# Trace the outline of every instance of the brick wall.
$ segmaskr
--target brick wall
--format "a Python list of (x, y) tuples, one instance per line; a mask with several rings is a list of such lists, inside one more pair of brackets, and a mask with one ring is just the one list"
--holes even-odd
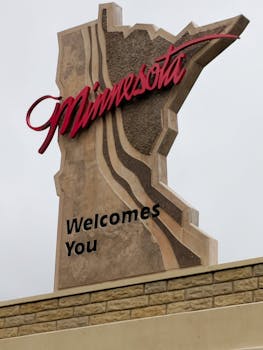
[(148, 276), (126, 280), (62, 291), (42, 296), (1, 303), (0, 308), (0, 338), (5, 338), (78, 327), (90, 326), (104, 323), (190, 311), (263, 301), (263, 258), (228, 264), (179, 270)]

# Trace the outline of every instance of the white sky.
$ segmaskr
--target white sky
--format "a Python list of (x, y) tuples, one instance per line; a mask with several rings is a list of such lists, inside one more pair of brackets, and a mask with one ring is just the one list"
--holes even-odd
[[(238, 15), (242, 13), (251, 21), (241, 38), (205, 68), (179, 114), (179, 133), (168, 159), (169, 185), (181, 196), (199, 211), (201, 229), (219, 241), (219, 262), (225, 262), (263, 256), (262, 218), (263, 176), (263, 157), (262, 86), (263, 70), (262, 47), (263, 29), (262, 25), (263, 5), (262, 0), (230, 0), (226, 1), (204, 0), (172, 1), (138, 0), (119, 0), (118, 4), (123, 8), (123, 24), (152, 23), (177, 35), (191, 20), (199, 26)], [(42, 157), (37, 151), (45, 135), (28, 129), (25, 123), (26, 111), (37, 98), (46, 94), (59, 95), (55, 82), (58, 51), (56, 32), (96, 19), (98, 11), (98, 1), (82, 0), (44, 0), (10, 0), (2, 3), (0, 18), (1, 40), (1, 64), (0, 68), (1, 86), (1, 183), (0, 217), (1, 223), (0, 265), (1, 269), (0, 301), (53, 291), (58, 204), (53, 177), (60, 167), (60, 153), (55, 139)]]

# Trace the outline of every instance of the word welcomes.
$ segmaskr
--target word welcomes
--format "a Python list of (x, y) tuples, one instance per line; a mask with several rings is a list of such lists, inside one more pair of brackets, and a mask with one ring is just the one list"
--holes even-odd
[[(181, 51), (193, 45), (206, 41), (222, 38), (236, 39), (237, 36), (229, 34), (214, 34), (208, 35), (188, 41), (177, 47), (171, 45), (165, 54), (155, 59), (153, 65), (147, 69), (145, 64), (142, 65), (137, 75), (131, 73), (122, 79), (111, 88), (106, 88), (103, 92), (98, 94), (99, 82), (94, 84), (92, 89), (88, 86), (84, 87), (75, 98), (71, 96), (67, 97), (62, 103), (57, 102), (53, 112), (49, 120), (41, 126), (35, 127), (31, 125), (31, 114), (35, 107), (41, 102), (46, 99), (62, 100), (62, 97), (55, 97), (48, 95), (42, 97), (35, 101), (28, 111), (26, 117), (27, 125), (32, 129), (36, 131), (41, 131), (49, 128), (48, 133), (42, 145), (39, 150), (39, 153), (44, 153), (51, 141), (58, 127), (60, 135), (68, 133), (70, 138), (74, 138), (79, 131), (87, 127), (97, 118), (103, 115), (114, 108), (118, 107), (125, 101), (129, 101), (133, 98), (156, 89), (161, 89), (170, 86), (180, 84), (186, 72), (185, 63), (186, 55)], [(94, 101), (90, 100), (91, 89), (97, 94)]]
[[(71, 220), (67, 220), (66, 224), (67, 234), (69, 235), (73, 233), (77, 234), (81, 231), (87, 231), (92, 229), (103, 228), (107, 226), (108, 224), (113, 225), (129, 223), (133, 221), (137, 221), (138, 219), (145, 220), (152, 218), (158, 217), (160, 213), (160, 204), (155, 204), (152, 208), (144, 207), (139, 211), (137, 209), (124, 211), (120, 213), (115, 212), (110, 215), (103, 215), (95, 214), (94, 218), (85, 218), (81, 217), (80, 219), (74, 218)], [(66, 248), (68, 256), (75, 255), (80, 255), (84, 253), (89, 253), (97, 251), (97, 240), (89, 241), (85, 243), (81, 242), (77, 242), (74, 240), (65, 243)]]

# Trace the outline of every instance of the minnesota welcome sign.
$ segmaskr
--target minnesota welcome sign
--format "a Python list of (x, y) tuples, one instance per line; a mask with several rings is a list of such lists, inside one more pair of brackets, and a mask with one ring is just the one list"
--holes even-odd
[[(61, 169), (55, 177), (57, 192), (60, 198), (56, 263), (55, 288), (59, 289), (194, 266), (217, 263), (217, 242), (198, 229), (198, 213), (174, 193), (167, 185), (166, 157), (177, 134), (177, 113), (203, 68), (207, 64), (237, 39), (248, 23), (246, 17), (240, 16), (202, 27), (194, 27), (191, 23), (176, 36), (150, 25), (141, 24), (130, 27), (122, 25), (121, 8), (113, 3), (100, 5), (97, 20), (59, 33), (59, 56), (57, 80), (61, 96), (56, 97), (48, 95), (39, 98), (27, 112), (27, 124), (34, 130), (43, 131), (39, 152), (44, 154), (57, 131), (61, 155)], [(37, 106), (48, 99), (54, 99), (54, 110), (43, 125), (37, 126)]]

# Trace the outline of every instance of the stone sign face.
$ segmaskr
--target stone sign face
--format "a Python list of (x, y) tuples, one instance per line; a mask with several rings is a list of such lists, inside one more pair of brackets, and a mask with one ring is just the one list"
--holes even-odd
[[(176, 36), (150, 25), (140, 24), (130, 27), (122, 25), (121, 8), (112, 3), (100, 5), (97, 20), (59, 33), (59, 56), (57, 80), (63, 102), (58, 103), (50, 120), (37, 130), (50, 129), (40, 151), (44, 153), (57, 128), (59, 132), (59, 143), (62, 155), (61, 168), (55, 178), (57, 192), (60, 198), (55, 281), (55, 288), (60, 289), (199, 265), (213, 264), (217, 262), (217, 242), (198, 229), (198, 213), (174, 193), (167, 185), (166, 157), (177, 134), (177, 113), (204, 66), (233, 42), (244, 29), (249, 21), (240, 16), (202, 27), (195, 27), (191, 24)], [(30, 115), (35, 105), (48, 95), (33, 105), (28, 114), (28, 122), (30, 126)]]

